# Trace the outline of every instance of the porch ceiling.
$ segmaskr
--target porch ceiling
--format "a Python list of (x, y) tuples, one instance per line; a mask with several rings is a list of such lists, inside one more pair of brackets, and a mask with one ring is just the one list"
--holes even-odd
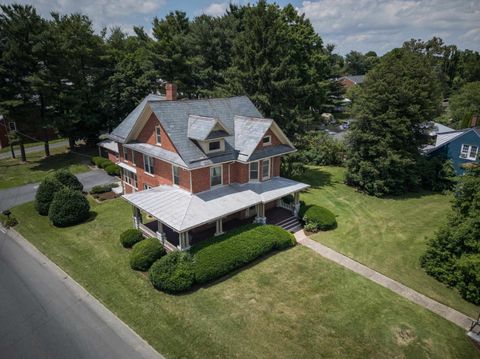
[(268, 181), (257, 183), (235, 184), (227, 185), (210, 191), (194, 194), (172, 186), (163, 185), (152, 189), (121, 196), (133, 205), (143, 210), (178, 232), (186, 231), (217, 219), (239, 211), (260, 203), (266, 203), (277, 199), (294, 192), (300, 191), (309, 187), (309, 185), (280, 177), (275, 177)]

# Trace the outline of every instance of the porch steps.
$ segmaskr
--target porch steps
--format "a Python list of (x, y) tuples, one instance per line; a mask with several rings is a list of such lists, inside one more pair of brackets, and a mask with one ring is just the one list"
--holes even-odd
[(303, 228), (298, 218), (294, 216), (285, 219), (277, 223), (274, 224), (292, 233), (294, 233)]

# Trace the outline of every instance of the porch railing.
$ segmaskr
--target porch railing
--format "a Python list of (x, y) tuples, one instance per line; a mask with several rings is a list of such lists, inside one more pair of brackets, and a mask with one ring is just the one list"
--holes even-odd
[(144, 224), (140, 223), (138, 228), (146, 234), (152, 237), (156, 237), (156, 233)]
[(292, 212), (293, 213), (295, 208), (294, 203), (287, 203), (280, 199), (280, 200), (277, 201), (277, 207), (283, 208)]

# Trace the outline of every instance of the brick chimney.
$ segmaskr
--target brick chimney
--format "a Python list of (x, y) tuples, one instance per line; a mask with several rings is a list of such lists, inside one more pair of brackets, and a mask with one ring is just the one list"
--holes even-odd
[(471, 121), (471, 125), (469, 126), (473, 128), (478, 126), (479, 125), (479, 121), (477, 120), (479, 120), (478, 115), (473, 115)]
[(175, 84), (171, 83), (167, 83), (165, 86), (166, 96), (166, 100), (168, 101), (172, 101), (177, 100), (177, 88)]

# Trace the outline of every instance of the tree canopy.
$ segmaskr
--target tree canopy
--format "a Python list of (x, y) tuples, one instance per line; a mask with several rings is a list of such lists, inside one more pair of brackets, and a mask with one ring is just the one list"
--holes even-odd
[(399, 194), (415, 188), (420, 180), (417, 171), (417, 164), (420, 154), (420, 149), (427, 141), (426, 130), (424, 125), (425, 119), (433, 118), (438, 111), (440, 100), (440, 93), (437, 79), (428, 62), (424, 57), (407, 49), (395, 49), (384, 56), (377, 66), (367, 75), (361, 92), (358, 97), (354, 106), (357, 121), (353, 123), (350, 136), (348, 140), (347, 182), (371, 194), (379, 196), (390, 194)]

